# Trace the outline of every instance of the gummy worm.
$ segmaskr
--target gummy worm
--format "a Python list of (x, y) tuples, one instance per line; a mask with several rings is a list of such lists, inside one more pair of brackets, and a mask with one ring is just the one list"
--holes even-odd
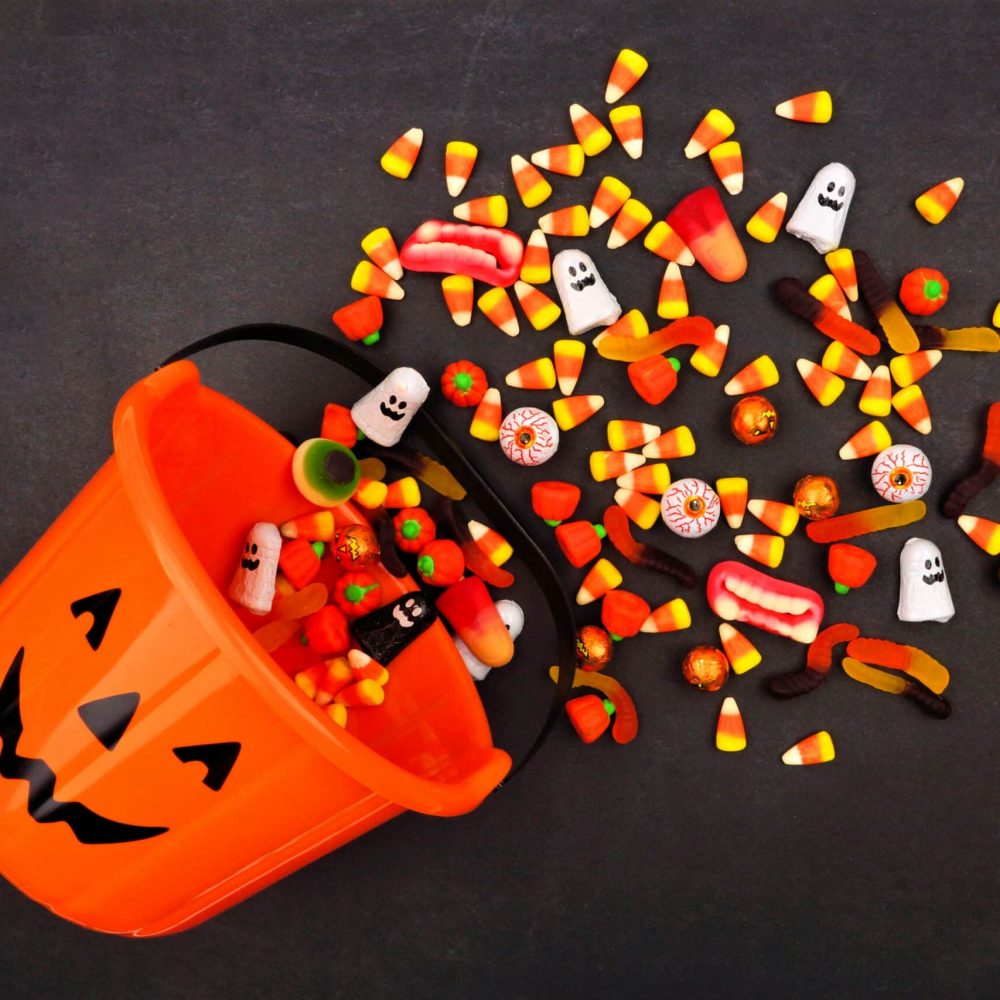
[[(613, 703), (615, 710), (615, 718), (612, 728), (612, 737), (618, 744), (627, 744), (636, 737), (638, 730), (638, 717), (634, 703), (623, 686), (614, 678), (599, 672), (587, 672), (577, 669), (572, 682), (573, 687), (589, 687), (603, 693)], [(558, 674), (558, 668), (552, 667), (549, 672), (550, 678), (555, 681)]]
[(632, 536), (628, 515), (621, 507), (614, 505), (609, 507), (604, 511), (603, 523), (607, 536), (617, 550), (630, 562), (668, 575), (684, 588), (693, 588), (697, 582), (696, 573), (689, 565), (666, 552), (650, 544), (637, 542)]
[(860, 630), (854, 625), (847, 623), (837, 623), (822, 630), (808, 647), (805, 666), (803, 670), (780, 675), (770, 678), (767, 683), (768, 689), (772, 695), (781, 699), (787, 699), (810, 692), (819, 686), (826, 678), (832, 665), (833, 651), (837, 645), (856, 639), (860, 634)]

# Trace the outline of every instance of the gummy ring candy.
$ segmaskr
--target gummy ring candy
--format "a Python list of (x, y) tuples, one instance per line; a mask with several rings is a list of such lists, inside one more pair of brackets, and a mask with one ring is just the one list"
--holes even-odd
[(500, 444), (505, 456), (517, 464), (530, 467), (542, 464), (550, 459), (557, 452), (559, 441), (559, 432), (555, 420), (547, 412), (529, 406), (518, 408), (507, 415), (500, 427)]
[(721, 503), (718, 496), (708, 483), (696, 478), (688, 478), (679, 481), (671, 486), (664, 494), (661, 503), (661, 516), (668, 528), (676, 534), (688, 537), (700, 537), (713, 529), (718, 522), (721, 510)]
[(888, 447), (878, 454), (873, 463), (871, 473), (872, 483), (876, 491), (885, 500), (896, 503), (919, 499), (927, 492), (931, 483), (932, 472), (929, 460), (923, 450), (911, 445), (902, 444)]

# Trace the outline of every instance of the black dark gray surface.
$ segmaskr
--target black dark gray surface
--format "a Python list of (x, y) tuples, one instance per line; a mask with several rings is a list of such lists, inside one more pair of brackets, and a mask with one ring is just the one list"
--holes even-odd
[[(997, 298), (998, 138), (997, 7), (989, 2), (846, 4), (425, 4), (229, 3), (6, 3), (1, 11), (0, 302), (0, 574), (9, 571), (109, 452), (112, 407), (123, 390), (181, 344), (230, 323), (274, 319), (329, 330), (329, 310), (345, 302), (361, 235), (383, 223), (401, 240), (422, 219), (450, 212), (440, 166), (447, 139), (472, 139), (482, 150), (467, 196), (512, 191), (508, 156), (572, 139), (565, 108), (575, 100), (604, 116), (603, 86), (615, 52), (629, 44), (650, 56), (651, 70), (633, 94), (645, 113), (647, 153), (634, 164), (615, 146), (576, 181), (560, 179), (548, 207), (588, 200), (604, 172), (620, 175), (659, 217), (685, 192), (713, 178), (708, 164), (679, 152), (703, 111), (720, 105), (735, 117), (748, 168), (745, 194), (727, 202), (738, 226), (777, 189), (796, 201), (818, 166), (839, 158), (859, 177), (845, 242), (870, 250), (892, 284), (913, 265), (941, 266), (953, 283), (943, 319), (954, 325), (987, 323)], [(520, 778), (469, 817), (445, 821), (405, 815), (204, 926), (175, 939), (139, 943), (103, 938), (59, 921), (4, 883), (0, 886), (3, 996), (694, 996), (995, 995), (998, 986), (997, 568), (936, 511), (944, 488), (964, 472), (980, 443), (985, 406), (1000, 389), (996, 358), (949, 356), (925, 384), (934, 415), (932, 513), (916, 532), (942, 545), (958, 613), (952, 624), (902, 627), (895, 619), (899, 533), (871, 540), (881, 565), (866, 591), (836, 598), (825, 581), (822, 552), (800, 536), (792, 541), (781, 573), (823, 589), (833, 615), (853, 618), (870, 633), (920, 643), (953, 669), (954, 716), (944, 724), (836, 675), (816, 694), (781, 705), (761, 690), (764, 677), (803, 662), (803, 650), (754, 631), (766, 663), (730, 685), (746, 717), (751, 746), (741, 756), (716, 753), (711, 737), (721, 697), (688, 690), (677, 669), (687, 647), (714, 639), (716, 624), (699, 592), (690, 601), (696, 624), (682, 636), (634, 638), (620, 650), (615, 669), (639, 702), (643, 729), (635, 745), (582, 747), (565, 725)], [(694, 427), (699, 454), (674, 465), (673, 476), (748, 474), (755, 495), (783, 498), (804, 472), (835, 474), (848, 510), (873, 502), (865, 463), (840, 464), (836, 448), (865, 420), (855, 409), (856, 386), (828, 413), (809, 399), (794, 370), (795, 357), (819, 358), (822, 339), (770, 301), (768, 282), (789, 272), (809, 281), (823, 271), (818, 255), (785, 235), (771, 248), (746, 241), (751, 272), (733, 287), (685, 270), (692, 306), (734, 330), (725, 376), (765, 350), (779, 363), (780, 437), (753, 453), (729, 437), (722, 388), (689, 371), (657, 420)], [(483, 362), (492, 378), (548, 350), (553, 336), (529, 331), (509, 342), (479, 317), (462, 333), (448, 322), (435, 278), (412, 275), (374, 356), (384, 366), (411, 360), (431, 376), (463, 354)], [(320, 365), (273, 347), (222, 351), (204, 363), (204, 378), (284, 426), (308, 432), (339, 381)], [(620, 300), (653, 316), (661, 264), (637, 245), (608, 253), (602, 232), (585, 243)], [(590, 358), (580, 389), (607, 394), (606, 416), (655, 417), (629, 390), (622, 370)], [(911, 199), (930, 184), (960, 173), (968, 187), (955, 214), (936, 229), (915, 215)], [(425, 151), (409, 182), (390, 180), (376, 165), (383, 148), (411, 124), (426, 129)], [(835, 122), (820, 129), (773, 116), (776, 101), (821, 86), (835, 94)], [(512, 470), (494, 448), (470, 442), (470, 456), (527, 519), (530, 474)], [(777, 759), (788, 744), (822, 726), (834, 733), (839, 758), (825, 769), (786, 769)], [(571, 433), (545, 474), (582, 480), (605, 419)], [(700, 572), (734, 551), (726, 528), (684, 549)], [(628, 584), (659, 604), (675, 591), (648, 574), (628, 572)], [(522, 684), (546, 625), (533, 621), (521, 644)], [(590, 486), (582, 511), (598, 517), (612, 490)], [(468, 417), (434, 400), (434, 411), (460, 436)], [(972, 509), (1000, 520), (1000, 489), (993, 487)], [(516, 204), (511, 224), (526, 235), (534, 215)], [(536, 397), (508, 390), (507, 405)], [(918, 437), (891, 418), (900, 440)]]

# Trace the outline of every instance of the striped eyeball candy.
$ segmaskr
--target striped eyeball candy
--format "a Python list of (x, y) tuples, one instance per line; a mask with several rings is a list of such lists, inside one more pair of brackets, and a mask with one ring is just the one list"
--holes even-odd
[(555, 455), (559, 442), (559, 431), (555, 420), (546, 412), (534, 407), (527, 406), (516, 409), (507, 415), (501, 425), (499, 435), (500, 446), (508, 459), (523, 466), (532, 467), (543, 464)]
[(675, 483), (664, 493), (661, 503), (661, 517), (669, 529), (680, 536), (693, 538), (702, 536), (712, 530), (719, 521), (721, 506), (719, 497), (707, 483), (697, 478), (686, 478)]
[(919, 448), (911, 445), (901, 444), (888, 447), (879, 453), (873, 462), (871, 477), (874, 488), (884, 500), (894, 503), (900, 503), (921, 498), (928, 491), (932, 477), (932, 471), (928, 456)]

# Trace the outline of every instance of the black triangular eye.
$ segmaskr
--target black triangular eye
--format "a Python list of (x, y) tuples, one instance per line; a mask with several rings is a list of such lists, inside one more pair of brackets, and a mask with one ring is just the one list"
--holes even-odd
[(173, 748), (173, 753), (183, 764), (195, 761), (205, 764), (207, 771), (202, 782), (213, 791), (219, 791), (226, 781), (240, 753), (241, 743), (233, 741)]
[(93, 622), (86, 635), (86, 639), (92, 650), (97, 651), (102, 643), (106, 632), (121, 595), (121, 588), (115, 588), (79, 599), (70, 605), (70, 610), (74, 618), (78, 618), (85, 613), (90, 613), (93, 617)]
[(78, 713), (83, 721), (94, 735), (109, 751), (115, 748), (131, 721), (140, 701), (139, 693), (130, 692), (95, 700), (78, 707)]

